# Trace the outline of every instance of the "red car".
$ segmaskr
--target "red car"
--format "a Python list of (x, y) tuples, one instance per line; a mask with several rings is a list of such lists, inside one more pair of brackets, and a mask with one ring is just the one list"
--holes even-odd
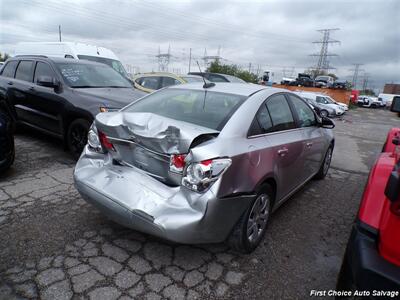
[[(347, 246), (337, 284), (337, 291), (342, 291), (341, 295), (351, 298), (363, 297), (384, 299), (389, 298), (400, 299), (400, 128), (392, 128), (389, 133), (383, 150), (372, 169), (361, 201), (359, 212), (351, 233)], [(400, 112), (400, 97), (395, 97), (392, 104), (391, 111)]]

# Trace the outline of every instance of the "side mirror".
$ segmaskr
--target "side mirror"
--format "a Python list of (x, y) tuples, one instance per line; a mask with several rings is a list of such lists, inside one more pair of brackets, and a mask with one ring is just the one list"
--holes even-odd
[(336, 126), (335, 125), (334, 121), (327, 117), (322, 117), (321, 124), (320, 122), (321, 127), (325, 128), (332, 129)]
[(400, 110), (400, 96), (395, 96), (393, 99), (390, 110), (393, 112), (398, 112), (399, 114)]
[(48, 76), (39, 76), (38, 81), (37, 79), (37, 84), (41, 86), (53, 88), (55, 88), (59, 86), (59, 84), (56, 79)]

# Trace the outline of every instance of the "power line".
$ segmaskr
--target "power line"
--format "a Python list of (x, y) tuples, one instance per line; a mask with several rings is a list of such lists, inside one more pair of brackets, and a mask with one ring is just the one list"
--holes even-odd
[(339, 42), (341, 41), (330, 39), (330, 33), (334, 31), (340, 30), (340, 28), (332, 28), (328, 29), (321, 29), (316, 31), (323, 33), (323, 37), (322, 40), (312, 42), (315, 44), (321, 44), (321, 48), (319, 53), (317, 54), (312, 54), (311, 56), (319, 57), (318, 58), (317, 64), (314, 69), (316, 74), (320, 74), (324, 71), (329, 71), (329, 69), (333, 69), (334, 68), (330, 66), (330, 61), (329, 63), (328, 57), (337, 56), (337, 54), (333, 54), (328, 52), (328, 48), (329, 44), (341, 43)]

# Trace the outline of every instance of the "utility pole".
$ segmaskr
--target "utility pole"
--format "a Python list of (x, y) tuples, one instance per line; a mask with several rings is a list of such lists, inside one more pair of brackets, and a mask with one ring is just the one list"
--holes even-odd
[(189, 55), (189, 74), (191, 70), (191, 62), (192, 48), (190, 48)]
[(61, 25), (59, 25), (59, 42), (61, 42), (62, 41), (61, 36)]
[(323, 33), (323, 37), (322, 40), (312, 42), (315, 44), (321, 44), (321, 48), (319, 53), (315, 54), (311, 54), (311, 56), (319, 57), (316, 65), (314, 68), (315, 72), (314, 76), (318, 76), (319, 73), (320, 75), (323, 71), (328, 72), (330, 68), (331, 69), (335, 69), (329, 65), (329, 62), (328, 57), (335, 56), (337, 56), (337, 54), (332, 54), (328, 52), (328, 48), (329, 44), (341, 43), (339, 42), (341, 41), (329, 39), (331, 38), (330, 37), (331, 32), (336, 31), (341, 29), (339, 28), (332, 28), (328, 29), (321, 29), (316, 31)]
[(252, 63), (251, 62), (249, 63), (248, 72), (251, 73), (251, 69)]
[(166, 53), (161, 53), (160, 46), (159, 48), (158, 55), (155, 56), (158, 58), (158, 67), (159, 71), (166, 72), (168, 72), (168, 67), (172, 56), (170, 53), (170, 45), (168, 48), (168, 52)]
[(365, 71), (361, 69), (360, 70), (360, 66), (364, 65), (360, 63), (354, 63), (353, 66), (354, 64), (354, 69), (349, 70), (355, 72), (353, 73), (352, 84), (353, 88), (356, 89), (357, 87), (358, 79), (358, 75), (360, 71)]

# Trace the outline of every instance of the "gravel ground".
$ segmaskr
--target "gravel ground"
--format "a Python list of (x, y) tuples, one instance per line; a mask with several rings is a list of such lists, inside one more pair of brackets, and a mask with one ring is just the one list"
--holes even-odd
[(400, 123), (395, 115), (387, 111), (358, 108), (349, 112), (341, 119), (336, 119), (336, 146), (331, 169), (326, 179), (322, 181), (311, 181), (276, 212), (271, 221), (265, 239), (252, 255), (243, 255), (233, 252), (223, 244), (192, 246), (172, 244), (122, 227), (108, 220), (95, 209), (83, 201), (73, 186), (72, 175), (74, 162), (62, 148), (60, 142), (28, 130), (16, 135), (16, 161), (11, 170), (0, 176), (0, 299), (115, 299), (207, 299), (211, 298), (232, 299), (306, 299), (312, 289), (333, 289), (350, 229), (355, 216), (369, 169), (381, 149), (388, 129)]

